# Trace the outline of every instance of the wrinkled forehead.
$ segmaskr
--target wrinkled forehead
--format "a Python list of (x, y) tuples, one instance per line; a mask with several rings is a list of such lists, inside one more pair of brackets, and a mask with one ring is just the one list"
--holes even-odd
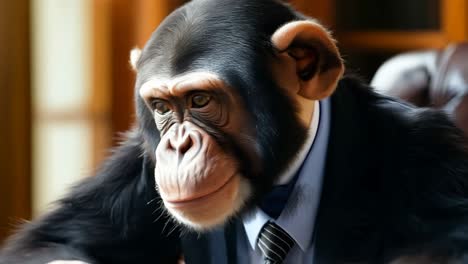
[(139, 93), (142, 98), (160, 98), (170, 96), (182, 96), (194, 91), (218, 91), (223, 90), (227, 91), (230, 90), (228, 85), (217, 75), (209, 72), (192, 72), (171, 78), (167, 78), (156, 76), (142, 84), (139, 90)]
[[(237, 68), (231, 66), (237, 64), (234, 60), (228, 61), (225, 56), (223, 59), (215, 58), (212, 53), (206, 56), (200, 54), (184, 61), (182, 67), (175, 62), (163, 57), (155, 58), (142, 67), (137, 76), (137, 89), (141, 90), (147, 83), (162, 83), (169, 87), (177, 87), (181, 83), (188, 84), (184, 86), (193, 86), (193, 88), (200, 86), (199, 83), (208, 83), (212, 86), (223, 87), (230, 90), (234, 87), (239, 87), (246, 82), (248, 71), (246, 68)], [(211, 84), (216, 83), (216, 86)]]

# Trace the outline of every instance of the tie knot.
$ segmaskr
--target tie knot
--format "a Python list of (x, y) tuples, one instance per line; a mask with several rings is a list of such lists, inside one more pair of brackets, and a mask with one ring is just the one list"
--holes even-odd
[(266, 263), (278, 264), (283, 262), (291, 248), (293, 247), (295, 243), (292, 237), (284, 230), (279, 226), (272, 222), (267, 222), (263, 227), (258, 238), (257, 244), (262, 252), (265, 259)]

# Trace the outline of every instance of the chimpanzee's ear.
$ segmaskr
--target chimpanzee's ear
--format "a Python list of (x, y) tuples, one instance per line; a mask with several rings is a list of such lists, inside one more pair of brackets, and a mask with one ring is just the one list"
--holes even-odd
[(289, 73), (295, 76), (288, 76), (287, 79), (295, 78), (297, 82), (294, 89), (299, 95), (312, 100), (320, 100), (332, 94), (344, 72), (344, 65), (337, 47), (334, 40), (331, 35), (323, 26), (312, 20), (305, 20), (291, 22), (286, 24), (281, 27), (273, 34), (271, 39), (272, 43), (277, 50), (283, 62), (275, 66), (283, 69), (276, 69), (276, 74)]
[(138, 48), (133, 48), (130, 53), (130, 63), (134, 71), (137, 71), (137, 65), (141, 55), (141, 50)]

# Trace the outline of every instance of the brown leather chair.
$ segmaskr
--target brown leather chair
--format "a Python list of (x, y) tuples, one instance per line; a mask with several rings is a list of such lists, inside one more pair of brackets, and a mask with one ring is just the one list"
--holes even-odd
[(461, 44), (453, 44), (442, 50), (434, 50), (406, 53), (397, 56), (390, 59), (381, 66), (372, 80), (371, 85), (378, 91), (388, 95), (395, 96), (421, 107), (430, 107), (441, 109), (451, 116), (456, 125), (462, 129), (468, 137), (468, 43)]

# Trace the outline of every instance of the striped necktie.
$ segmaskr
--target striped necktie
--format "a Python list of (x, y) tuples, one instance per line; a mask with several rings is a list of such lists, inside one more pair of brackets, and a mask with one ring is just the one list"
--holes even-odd
[(267, 222), (263, 227), (258, 238), (257, 244), (262, 252), (266, 264), (281, 264), (286, 257), (288, 253), (295, 243), (292, 237), (284, 230), (279, 226), (272, 222)]

